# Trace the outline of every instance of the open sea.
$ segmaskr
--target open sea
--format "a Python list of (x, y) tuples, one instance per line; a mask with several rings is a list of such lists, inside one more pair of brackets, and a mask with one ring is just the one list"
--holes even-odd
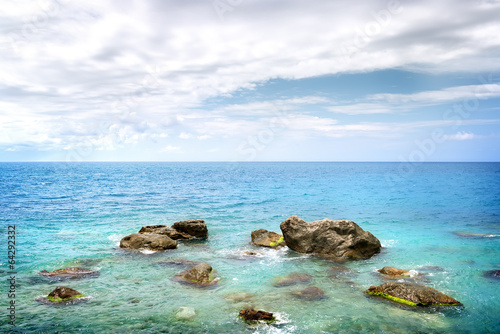
[[(0, 332), (31, 333), (500, 333), (500, 280), (484, 277), (484, 271), (500, 269), (500, 163), (324, 163), (320, 162), (180, 163), (0, 163)], [(263, 228), (280, 233), (279, 224), (293, 214), (309, 222), (326, 218), (352, 220), (375, 235), (383, 245), (382, 252), (369, 259), (344, 263), (352, 271), (334, 276), (331, 270), (336, 264), (310, 255), (299, 254), (286, 248), (278, 250), (258, 248), (249, 244), (251, 231)], [(463, 307), (439, 308), (411, 308), (363, 295), (365, 289), (386, 282), (376, 271), (385, 265), (420, 272), (419, 283), (438, 289), (463, 303)], [(167, 224), (194, 218), (205, 219), (210, 235), (207, 241), (180, 242), (177, 249), (157, 253), (121, 250), (119, 240), (146, 225)], [(215, 288), (203, 289), (178, 284), (170, 279), (185, 268), (158, 264), (174, 258), (208, 262), (216, 271), (220, 281)], [(99, 277), (48, 283), (36, 274), (43, 269), (50, 271), (75, 265), (101, 272)], [(34, 300), (46, 295), (59, 285), (68, 286), (91, 298), (75, 305), (49, 306)], [(238, 318), (239, 311), (248, 306), (276, 313), (278, 320), (275, 324), (250, 326)], [(273, 278), (293, 272), (304, 272), (313, 276), (313, 281), (305, 285), (273, 287)], [(328, 298), (316, 301), (297, 300), (289, 293), (309, 285), (323, 289)], [(14, 275), (8, 263), (8, 226), (16, 226)], [(180, 307), (193, 307), (197, 315), (189, 320), (177, 319), (176, 314)], [(15, 301), (15, 328), (7, 322), (11, 299)], [(15, 277), (15, 297), (9, 298), (10, 276)], [(248, 293), (246, 300), (235, 300), (234, 293)], [(246, 251), (257, 252), (257, 256), (247, 256)]]

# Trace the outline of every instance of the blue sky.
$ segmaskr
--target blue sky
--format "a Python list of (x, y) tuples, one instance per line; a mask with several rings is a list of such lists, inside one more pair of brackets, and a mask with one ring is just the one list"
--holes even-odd
[(120, 1), (88, 1), (79, 4), (66, 0), (46, 0), (3, 4), (0, 24), (0, 161), (410, 161), (500, 161), (500, 1), (320, 1), (308, 2), (296, 0)]

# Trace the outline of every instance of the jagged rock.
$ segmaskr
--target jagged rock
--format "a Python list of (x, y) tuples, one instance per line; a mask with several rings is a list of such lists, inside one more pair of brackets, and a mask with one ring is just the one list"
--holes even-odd
[(191, 235), (186, 233), (180, 232), (173, 228), (165, 225), (152, 225), (150, 226), (146, 226), (142, 227), (139, 231), (139, 234), (154, 234), (165, 235), (169, 237), (174, 240), (187, 240), (192, 239), (195, 237)]
[(67, 279), (74, 279), (81, 278), (96, 277), (100, 275), (99, 271), (95, 271), (78, 267), (70, 267), (68, 268), (60, 269), (49, 272), (45, 270), (40, 271), (38, 274), (51, 280), (52, 281), (57, 281)]
[(171, 227), (180, 232), (186, 233), (197, 238), (207, 239), (208, 235), (208, 230), (206, 224), (204, 220), (198, 219), (190, 219), (192, 220), (181, 221), (174, 223)]
[(121, 239), (120, 246), (121, 248), (132, 249), (149, 249), (155, 251), (162, 251), (168, 249), (173, 249), (177, 247), (177, 241), (173, 240), (166, 235), (150, 234), (143, 234), (135, 233), (125, 237)]
[(277, 248), (285, 246), (285, 244), (283, 236), (277, 233), (268, 231), (264, 229), (260, 229), (252, 232), (251, 235), (251, 243), (258, 246)]
[(299, 284), (302, 283), (306, 283), (312, 280), (313, 276), (309, 274), (305, 273), (302, 273), (294, 272), (287, 275), (281, 276), (274, 278), (274, 283), (272, 284), (276, 287), (282, 287)]
[(213, 268), (209, 264), (205, 263), (199, 263), (199, 264), (175, 276), (174, 276), (173, 280), (181, 283), (195, 285), (195, 286), (204, 287), (216, 284), (219, 280), (214, 277)]
[(306, 287), (307, 288), (300, 290), (291, 292), (292, 295), (297, 298), (307, 300), (317, 300), (326, 298), (326, 296), (323, 290), (319, 288), (314, 286)]
[(407, 276), (409, 277), (410, 276), (410, 272), (405, 270), (399, 269), (390, 266), (386, 266), (381, 269), (377, 270), (380, 273), (384, 275), (395, 277)]
[(374, 296), (378, 296), (401, 303), (412, 306), (430, 306), (434, 305), (445, 306), (454, 306), (461, 305), (461, 303), (453, 298), (433, 288), (413, 283), (390, 282), (377, 286), (371, 286), (368, 290), (364, 291), (365, 294)]
[(332, 256), (338, 258), (344, 258), (355, 259), (368, 258), (381, 251), (381, 246), (380, 241), (368, 231), (365, 231), (354, 222), (345, 220), (335, 220), (325, 219), (308, 223), (296, 216), (292, 216), (280, 224), (281, 229), (287, 246), (296, 251), (302, 253), (313, 253)]
[(271, 322), (276, 320), (273, 314), (273, 313), (268, 312), (260, 310), (250, 309), (244, 309), (239, 312), (239, 317), (243, 319), (243, 320), (247, 322), (262, 321)]
[(42, 297), (35, 299), (35, 300), (45, 304), (52, 304), (56, 305), (63, 304), (71, 304), (76, 303), (80, 301), (88, 299), (81, 293), (71, 288), (62, 286), (58, 286), (50, 293), (46, 297)]

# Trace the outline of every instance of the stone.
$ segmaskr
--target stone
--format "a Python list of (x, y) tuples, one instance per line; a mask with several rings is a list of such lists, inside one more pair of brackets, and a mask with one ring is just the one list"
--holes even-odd
[(400, 303), (412, 306), (458, 306), (462, 304), (453, 298), (433, 288), (413, 283), (391, 282), (376, 286), (372, 286), (367, 290), (363, 292), (368, 295), (381, 297)]
[(323, 290), (315, 286), (305, 287), (307, 288), (300, 290), (291, 292), (291, 295), (297, 298), (305, 300), (317, 300), (326, 298), (326, 296)]
[(386, 266), (381, 269), (377, 270), (380, 273), (384, 275), (395, 277), (407, 276), (408, 277), (410, 276), (410, 272), (405, 270), (399, 269), (390, 266)]
[(489, 271), (485, 271), (484, 273), (484, 277), (493, 279), (500, 280), (500, 270), (491, 270)]
[(165, 235), (169, 237), (174, 240), (187, 240), (192, 239), (195, 237), (189, 234), (180, 232), (173, 228), (165, 225), (152, 225), (150, 226), (146, 226), (142, 227), (139, 231), (139, 234), (154, 234)]
[(260, 310), (250, 309), (244, 309), (239, 312), (239, 317), (243, 319), (244, 321), (249, 322), (261, 321), (270, 322), (275, 321), (276, 319), (272, 313)]
[(197, 261), (194, 261), (186, 259), (180, 258), (173, 258), (175, 259), (164, 260), (156, 262), (157, 265), (173, 267), (192, 267), (202, 262)]
[(208, 230), (206, 224), (204, 220), (198, 219), (190, 219), (192, 220), (181, 221), (177, 222), (172, 225), (172, 228), (182, 233), (185, 233), (197, 238), (206, 239), (208, 236)]
[(255, 245), (260, 246), (274, 248), (279, 248), (285, 246), (285, 244), (283, 236), (277, 233), (268, 231), (264, 229), (260, 229), (252, 232), (251, 235), (251, 243)]
[(55, 281), (69, 279), (86, 278), (99, 276), (99, 271), (94, 271), (89, 269), (85, 269), (80, 267), (70, 267), (68, 268), (60, 269), (49, 272), (46, 270), (41, 271), (37, 274), (52, 280), (50, 281)]
[(64, 303), (74, 299), (83, 297), (85, 296), (81, 293), (71, 288), (63, 286), (57, 286), (46, 298), (52, 303)]
[(357, 272), (352, 269), (342, 265), (336, 265), (331, 267), (330, 267), (328, 271), (328, 276), (331, 278), (335, 278), (346, 277), (357, 274)]
[(237, 293), (232, 293), (225, 296), (223, 298), (231, 302), (236, 303), (251, 300), (254, 296), (253, 294), (244, 292), (235, 292)]
[(189, 284), (201, 287), (204, 287), (216, 284), (219, 280), (214, 277), (213, 268), (209, 264), (201, 262), (197, 265), (174, 276), (173, 280), (180, 283)]
[(193, 318), (196, 316), (196, 312), (194, 308), (190, 307), (180, 307), (178, 311), (176, 313), (175, 317), (180, 320), (188, 320)]
[(147, 249), (155, 251), (161, 251), (169, 249), (173, 249), (177, 247), (177, 241), (173, 240), (166, 235), (150, 234), (143, 234), (135, 233), (125, 237), (121, 239), (120, 244), (120, 248), (131, 249)]
[(302, 273), (294, 272), (287, 275), (281, 276), (274, 278), (274, 283), (272, 284), (276, 287), (282, 287), (294, 285), (302, 283), (306, 283), (312, 280), (313, 276), (309, 274), (305, 273)]
[(280, 224), (281, 229), (287, 246), (292, 249), (300, 253), (312, 253), (331, 256), (336, 258), (359, 259), (364, 259), (368, 258), (381, 251), (381, 244), (379, 240), (369, 232), (364, 230), (352, 221), (344, 220), (335, 220), (325, 219), (308, 223), (296, 216), (292, 216)]

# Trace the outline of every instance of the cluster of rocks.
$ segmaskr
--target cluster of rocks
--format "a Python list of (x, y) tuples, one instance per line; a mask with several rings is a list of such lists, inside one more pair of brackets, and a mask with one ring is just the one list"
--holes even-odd
[(190, 240), (195, 238), (204, 239), (208, 238), (208, 230), (204, 221), (200, 219), (193, 219), (189, 220), (177, 222), (170, 227), (166, 225), (159, 225), (145, 226), (140, 229), (138, 233), (131, 234), (121, 239), (120, 244), (120, 248), (131, 249), (145, 249), (155, 251), (164, 251), (164, 250), (177, 248), (177, 240)]

